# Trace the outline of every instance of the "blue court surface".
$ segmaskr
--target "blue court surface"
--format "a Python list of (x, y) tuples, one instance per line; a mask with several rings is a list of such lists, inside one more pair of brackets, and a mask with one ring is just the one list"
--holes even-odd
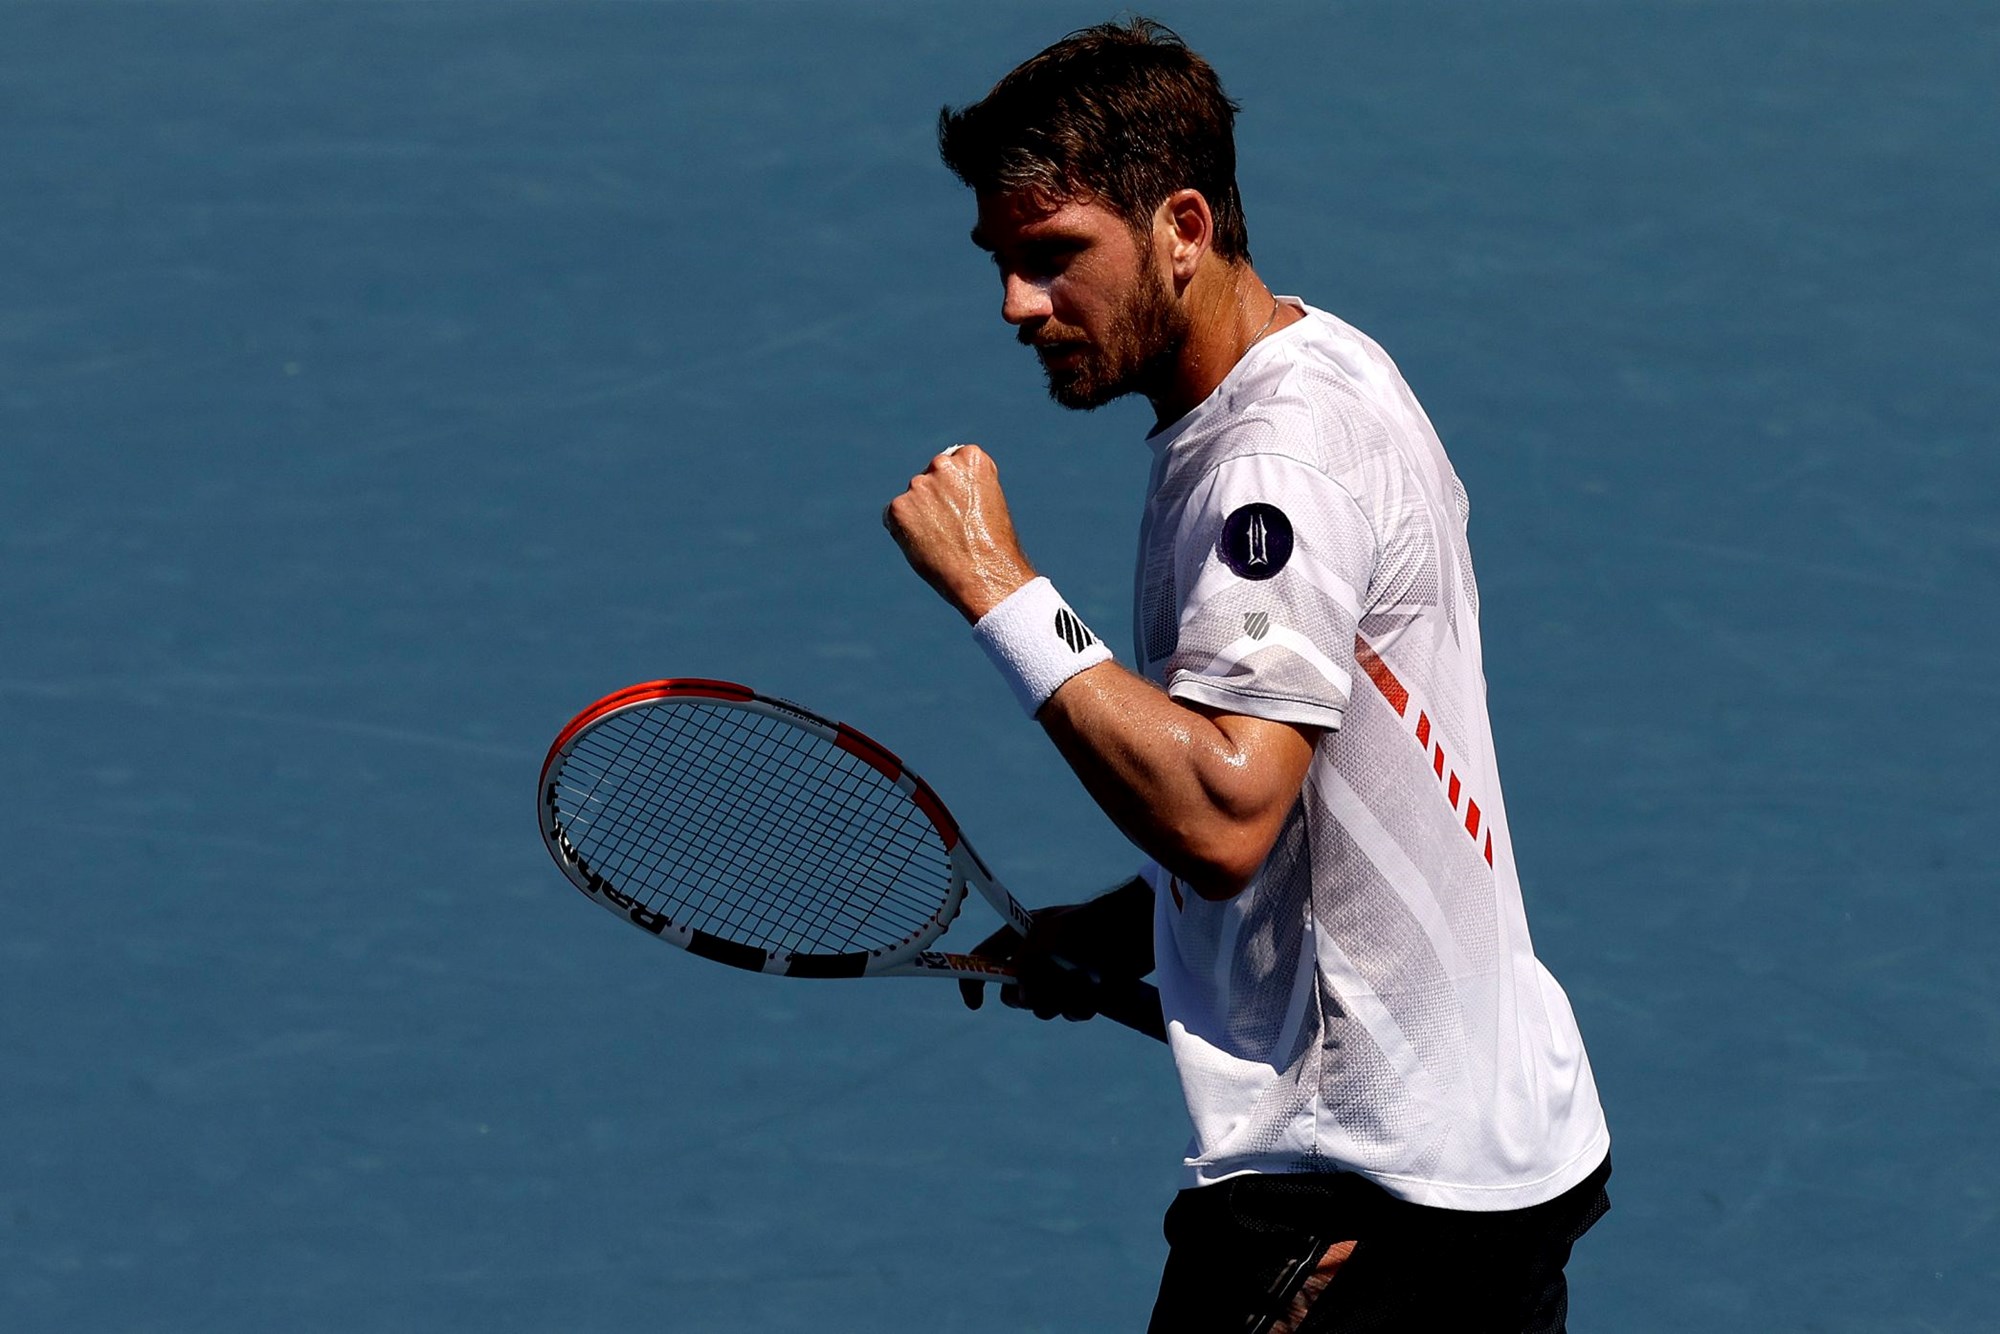
[[(620, 925), (564, 884), (536, 837), (532, 788), (548, 738), (599, 693), (659, 675), (719, 675), (798, 699), (876, 734), (934, 783), (997, 871), (1031, 905), (1097, 891), (1137, 862), (879, 527), (879, 508), (938, 447), (977, 439), (1000, 459), (1029, 552), (1115, 645), (1128, 643), (1144, 406), (1064, 414), (1005, 328), (965, 194), (934, 160), (937, 106), (974, 99), (1016, 60), (1109, 11), (1071, 3), (64, 3), (0, 3), (0, 763), (14, 784), (0, 944), (0, 1328), (9, 1331), (1111, 1331), (1144, 1326), (1187, 1127), (1164, 1052), (1120, 1029), (961, 1009), (949, 985), (767, 981), (687, 957)], [(1573, 998), (1610, 1114), (1616, 1204), (1571, 1265), (1577, 1331), (1964, 1331), (2000, 1329), (2000, 858), (1995, 831), (2000, 645), (2000, 11), (1981, 3), (1175, 3), (1156, 11), (1212, 59), (1239, 100), (1243, 182), (1259, 271), (1380, 338), (1426, 402), (1471, 492), (1492, 709), (1537, 946)]]

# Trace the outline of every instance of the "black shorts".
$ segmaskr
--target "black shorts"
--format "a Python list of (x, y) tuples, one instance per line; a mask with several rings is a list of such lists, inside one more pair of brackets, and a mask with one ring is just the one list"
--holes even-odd
[(1605, 1186), (1611, 1170), (1608, 1157), (1588, 1178), (1552, 1201), (1520, 1210), (1481, 1213), (1418, 1206), (1398, 1200), (1356, 1174), (1250, 1175), (1180, 1192), (1165, 1217), (1169, 1254), (1148, 1334), (1259, 1334), (1286, 1329), (1302, 1334), (1357, 1334), (1361, 1331), (1406, 1331), (1422, 1334), (1564, 1334), (1568, 1301), (1564, 1271), (1573, 1243), (1610, 1208)]

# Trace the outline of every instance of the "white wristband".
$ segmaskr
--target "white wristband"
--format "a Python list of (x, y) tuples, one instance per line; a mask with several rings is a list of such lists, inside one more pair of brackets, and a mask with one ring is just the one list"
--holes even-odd
[(1066, 603), (1047, 578), (1037, 577), (1016, 591), (980, 619), (973, 628), (974, 638), (1006, 679), (1026, 713), (1032, 718), (1049, 697), (1070, 677), (1113, 656)]

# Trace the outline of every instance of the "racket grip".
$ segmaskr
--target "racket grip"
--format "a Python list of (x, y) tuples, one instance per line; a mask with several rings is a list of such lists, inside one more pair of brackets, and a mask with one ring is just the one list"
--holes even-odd
[(1167, 1040), (1161, 1002), (1157, 987), (1140, 979), (1100, 979), (1097, 984), (1097, 1006), (1099, 1014), (1133, 1030), (1163, 1043)]

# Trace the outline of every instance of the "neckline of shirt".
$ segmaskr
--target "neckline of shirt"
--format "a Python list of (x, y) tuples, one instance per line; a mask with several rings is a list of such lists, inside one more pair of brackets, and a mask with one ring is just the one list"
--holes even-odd
[(1275, 294), (1274, 299), (1301, 312), (1304, 318), (1262, 336), (1248, 347), (1235, 365), (1203, 400), (1174, 421), (1151, 432), (1145, 438), (1145, 443), (1156, 454), (1168, 447), (1202, 417), (1231, 385), (1247, 372), (1247, 368), (1267, 350), (1304, 335), (1295, 332), (1312, 323), (1313, 309), (1298, 296)]

